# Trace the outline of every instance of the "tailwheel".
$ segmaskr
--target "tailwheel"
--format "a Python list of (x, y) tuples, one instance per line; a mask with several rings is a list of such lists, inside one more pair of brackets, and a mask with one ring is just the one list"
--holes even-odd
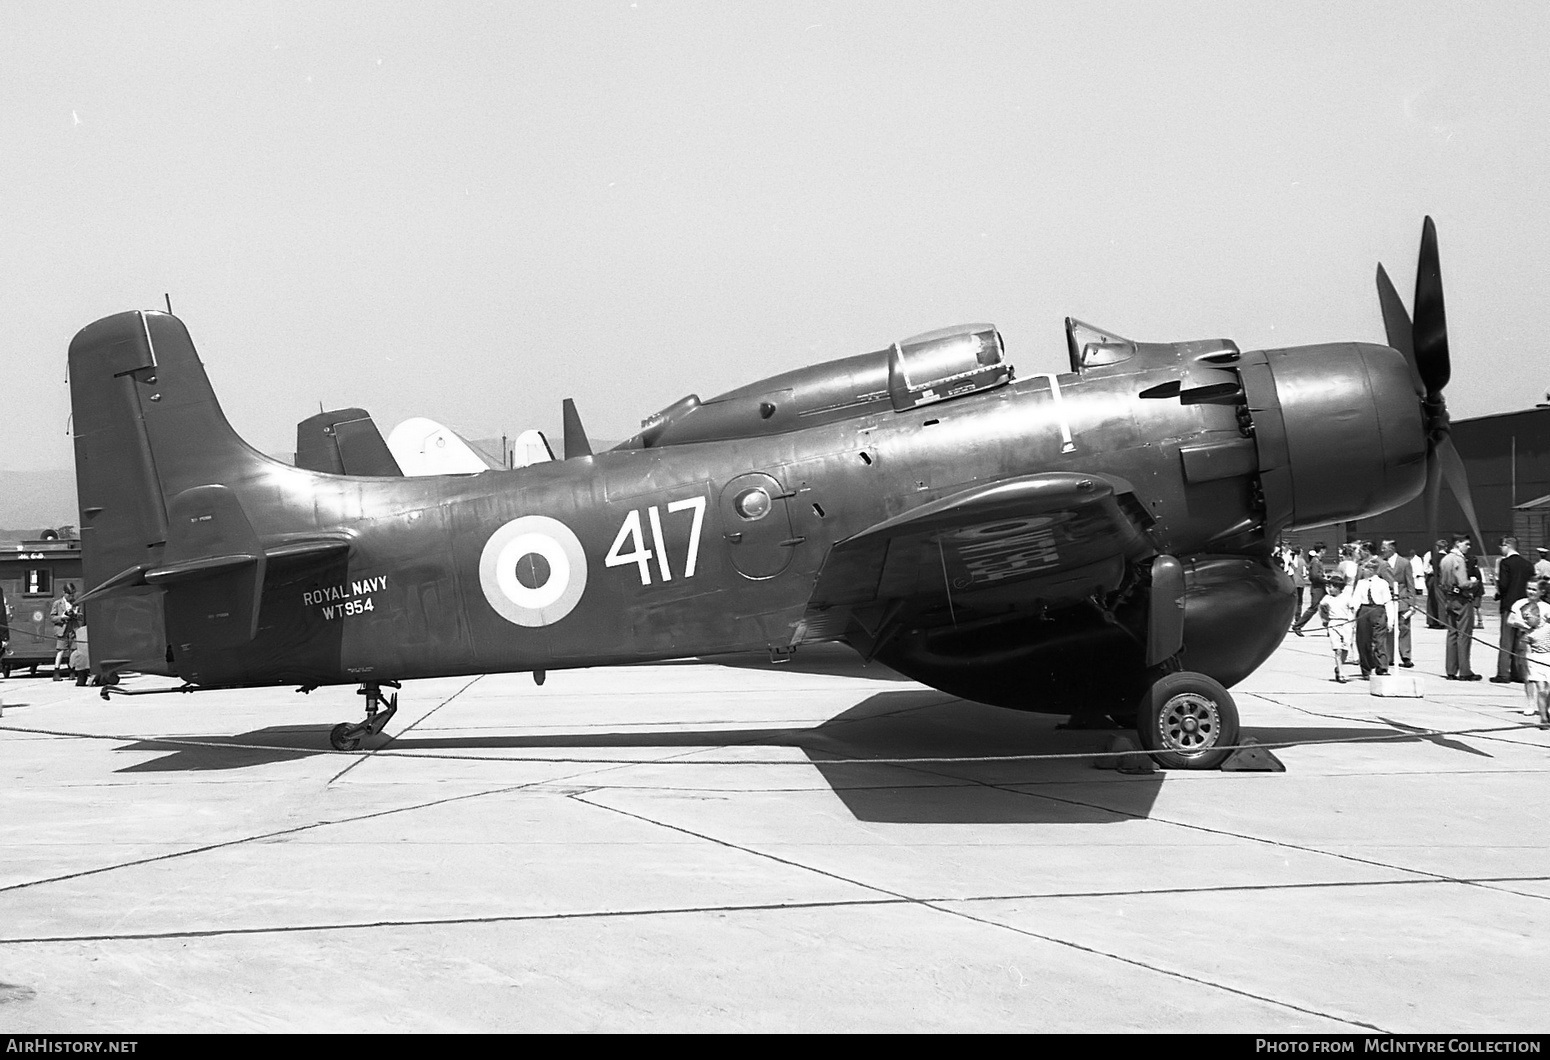
[(1221, 684), (1204, 674), (1184, 671), (1165, 674), (1142, 696), (1138, 711), (1137, 730), (1143, 745), (1164, 768), (1193, 769), (1212, 769), (1221, 766), (1239, 740), (1239, 718), (1234, 700)]
[(341, 723), (333, 728), (330, 735), (330, 741), (334, 749), (341, 751), (352, 751), (357, 749), (361, 743), (360, 725), (349, 723)]
[(380, 691), (383, 685), (396, 689), (400, 687), (397, 682), (386, 681), (382, 682), (366, 682), (356, 693), (366, 697), (366, 718), (360, 723), (341, 723), (331, 730), (330, 743), (338, 751), (352, 751), (357, 749), (364, 737), (379, 734), (396, 712), (398, 705), (398, 697), (396, 693), (385, 699)]

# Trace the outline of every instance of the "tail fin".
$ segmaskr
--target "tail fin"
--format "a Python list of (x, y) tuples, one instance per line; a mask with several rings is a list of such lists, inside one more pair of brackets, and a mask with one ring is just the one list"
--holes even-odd
[(69, 366), (84, 577), (88, 586), (105, 592), (86, 596), (94, 662), (107, 672), (124, 668), (169, 673), (172, 653), (163, 615), (162, 593), (144, 585), (143, 574), (165, 559), (172, 499), (193, 488), (247, 478), (276, 464), (241, 441), (222, 413), (184, 324), (173, 315), (156, 312), (127, 312), (99, 320), (81, 331), (69, 346)]
[(308, 470), (339, 475), (401, 477), (403, 472), (370, 415), (360, 407), (340, 410), (324, 411), (298, 423), (294, 466)]

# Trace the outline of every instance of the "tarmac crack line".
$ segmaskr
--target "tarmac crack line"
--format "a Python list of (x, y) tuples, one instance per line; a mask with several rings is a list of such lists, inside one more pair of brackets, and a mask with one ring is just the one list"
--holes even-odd
[[(1361, 724), (1381, 725), (1385, 723), (1371, 719), (1311, 710), (1291, 703), (1265, 692), (1250, 692), (1245, 694), (1288, 710), (1308, 716)], [(1438, 705), (1489, 720), (1501, 720), (1500, 713), (1502, 709), (1518, 710), (1520, 708), (1505, 708), (1492, 704), (1494, 713), (1457, 703), (1444, 703), (1437, 701)], [(1527, 735), (1540, 731), (1537, 726), (1528, 722), (1522, 722), (1505, 730)], [(1511, 743), (1517, 743), (1503, 737), (1483, 735), (1477, 738), (1500, 740)], [(1460, 730), (1464, 732), (1486, 732), (1489, 730)], [(1538, 744), (1519, 744), (1528, 747), (1542, 746)]]
[(412, 805), (387, 808), (337, 819), (319, 821), (240, 837), (172, 852), (9, 885), (0, 886), (0, 894), (164, 861), (168, 861), (223, 849), (294, 835), (321, 828), (339, 825), (349, 825), (376, 818), (425, 809), (471, 799), (514, 792), (555, 781), (545, 780), (450, 796)]
[(1338, 1023), (1365, 1028), (1380, 1033), (1391, 1033), (1386, 1028), (1354, 1018), (1314, 1009), (1281, 999), (1267, 997), (1248, 990), (1207, 979), (1174, 969), (1167, 969), (1139, 959), (1128, 957), (1065, 939), (1036, 932), (1014, 925), (970, 914), (962, 910), (934, 905), (928, 902), (927, 907), (978, 923), (1049, 942), (1100, 957), (1105, 957), (1159, 974), (1219, 990)]
[[(979, 782), (988, 788), (1114, 814), (1131, 819), (1152, 821), (1169, 826), (1289, 850), (1329, 857), (1371, 867), (1412, 874), (1435, 881), (1462, 885), (1549, 902), (1550, 896), (1493, 886), (1467, 878), (1404, 866), (1286, 841), (1251, 835), (1114, 808), (1079, 799), (1058, 796), (1044, 792), (1029, 792), (987, 782)], [(946, 775), (923, 769), (918, 771), (934, 775)]]
[(183, 938), (213, 938), (231, 936), (369, 930), (385, 928), (453, 926), (684, 915), (724, 912), (758, 912), (912, 904), (909, 898), (857, 899), (825, 901), (737, 904), (651, 908), (628, 910), (590, 910), (570, 912), (528, 913), (466, 917), (389, 919), (348, 923), (304, 924), (120, 933), (0, 938), (0, 946), (61, 943), (129, 941), (149, 941)]
[[(724, 847), (881, 894), (908, 904), (989, 927), (1001, 929), (1087, 954), (1120, 962), (1160, 975), (1211, 988), (1304, 1014), (1385, 1033), (1385, 1029), (1373, 1024), (1320, 1011), (1156, 965), (1134, 958), (977, 916), (941, 903), (941, 899), (922, 899), (847, 877), (835, 872), (748, 847), (643, 815), (578, 796), (572, 796), (576, 801)], [(892, 902), (864, 904), (899, 904)]]
[(414, 804), (387, 808), (338, 819), (311, 822), (289, 828), (270, 831), (150, 857), (136, 859), (55, 876), (0, 886), (0, 894), (42, 885), (61, 882), (164, 861), (168, 861), (223, 849), (302, 833), (324, 827), (353, 824), (376, 818), (417, 811), (467, 800), (503, 795), (568, 782), (575, 782), (617, 769), (666, 762), (691, 754), (699, 753), (701, 749), (691, 749), (655, 760), (615, 762), (595, 769), (584, 769), (567, 775), (461, 794)]

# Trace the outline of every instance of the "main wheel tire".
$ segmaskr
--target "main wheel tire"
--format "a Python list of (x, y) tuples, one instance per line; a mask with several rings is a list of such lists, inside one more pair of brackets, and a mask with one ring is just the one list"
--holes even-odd
[(332, 729), (330, 736), (331, 745), (338, 751), (352, 751), (357, 749), (361, 742), (361, 736), (351, 734), (357, 727), (349, 723), (340, 723)]
[(1157, 681), (1142, 698), (1139, 705), (1137, 730), (1142, 744), (1162, 767), (1181, 769), (1215, 769), (1229, 756), (1239, 737), (1239, 717), (1234, 700), (1222, 685), (1206, 675), (1186, 671), (1167, 674)]

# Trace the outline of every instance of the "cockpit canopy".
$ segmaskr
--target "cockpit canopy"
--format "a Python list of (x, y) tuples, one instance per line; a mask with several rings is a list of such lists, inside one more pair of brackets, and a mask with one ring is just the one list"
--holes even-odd
[(704, 401), (691, 394), (644, 421), (641, 432), (618, 447), (627, 449), (771, 435), (873, 412), (899, 412), (1002, 386), (1013, 378), (1013, 368), (1005, 362), (1002, 338), (992, 324), (970, 324), (933, 331), (897, 342), (888, 348), (777, 375)]

